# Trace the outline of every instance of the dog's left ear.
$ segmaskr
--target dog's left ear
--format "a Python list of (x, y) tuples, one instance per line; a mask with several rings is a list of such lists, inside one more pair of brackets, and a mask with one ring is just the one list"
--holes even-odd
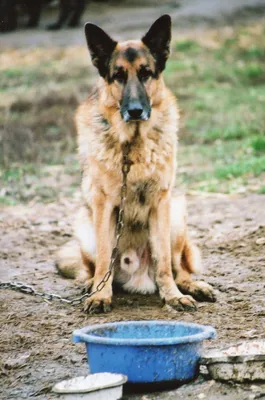
[(153, 23), (149, 30), (146, 34), (142, 39), (142, 41), (149, 49), (156, 61), (157, 72), (161, 72), (164, 70), (166, 62), (169, 56), (170, 52), (171, 30), (171, 17), (168, 15), (163, 15)]
[(117, 44), (117, 42), (112, 39), (106, 32), (96, 25), (91, 23), (86, 23), (85, 28), (85, 33), (88, 47), (91, 55), (92, 61), (94, 66), (96, 66), (98, 70), (100, 75), (104, 78), (106, 77), (108, 72), (108, 68), (111, 56)]

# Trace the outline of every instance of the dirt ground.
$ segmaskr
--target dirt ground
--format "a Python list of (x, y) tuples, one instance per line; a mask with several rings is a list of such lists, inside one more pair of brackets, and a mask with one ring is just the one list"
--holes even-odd
[[(192, 235), (200, 245), (203, 252), (205, 271), (203, 278), (215, 286), (218, 292), (218, 302), (213, 304), (201, 303), (197, 312), (171, 312), (163, 307), (157, 295), (151, 296), (130, 295), (121, 293), (114, 296), (114, 309), (109, 315), (91, 316), (85, 315), (80, 306), (74, 307), (54, 302), (50, 303), (39, 298), (6, 290), (0, 291), (1, 311), (0, 319), (1, 333), (1, 378), (0, 397), (4, 399), (23, 399), (31, 398), (45, 399), (54, 398), (49, 391), (55, 382), (73, 376), (83, 375), (87, 372), (85, 349), (83, 345), (72, 344), (71, 334), (74, 329), (99, 322), (140, 319), (175, 319), (213, 325), (217, 331), (217, 339), (205, 345), (217, 347), (244, 339), (265, 338), (264, 328), (265, 324), (265, 245), (256, 241), (265, 236), (265, 195), (252, 195), (245, 197), (234, 197), (222, 195), (217, 197), (189, 197), (189, 224)], [(12, 280), (33, 284), (38, 290), (52, 292), (67, 296), (77, 296), (81, 290), (72, 283), (56, 274), (53, 262), (55, 250), (71, 236), (71, 222), (79, 201), (61, 199), (60, 203), (42, 204), (32, 204), (28, 206), (5, 207), (0, 214), (1, 242), (1, 281)], [(172, 398), (195, 399), (202, 393), (209, 399), (242, 399), (259, 398), (261, 391), (265, 399), (265, 385), (253, 389), (252, 385), (238, 386), (221, 384), (199, 378), (196, 384), (188, 384), (176, 391), (147, 395), (147, 399), (168, 399)], [(143, 397), (130, 395), (130, 399), (139, 399)]]

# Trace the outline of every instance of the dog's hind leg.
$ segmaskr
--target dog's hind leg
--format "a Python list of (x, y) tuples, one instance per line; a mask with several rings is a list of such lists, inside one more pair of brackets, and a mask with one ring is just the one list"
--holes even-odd
[(84, 206), (79, 212), (75, 224), (75, 238), (67, 243), (59, 249), (56, 259), (56, 265), (58, 272), (67, 278), (74, 279), (79, 283), (83, 284), (89, 290), (93, 283), (93, 278), (95, 267), (95, 250), (96, 252), (95, 236), (91, 217), (87, 209)]
[(215, 297), (213, 289), (210, 285), (202, 281), (193, 281), (191, 274), (194, 273), (199, 273), (201, 270), (201, 257), (199, 249), (190, 240), (187, 233), (186, 212), (186, 202), (184, 196), (179, 196), (177, 197), (173, 197), (171, 201), (171, 243), (172, 265), (173, 272), (175, 275), (175, 282), (182, 293), (190, 295), (195, 299), (199, 301), (215, 301)]

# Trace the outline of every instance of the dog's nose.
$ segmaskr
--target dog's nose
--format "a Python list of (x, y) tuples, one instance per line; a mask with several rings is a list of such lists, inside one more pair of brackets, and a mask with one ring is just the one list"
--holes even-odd
[(136, 105), (132, 105), (128, 110), (128, 114), (129, 112), (130, 119), (135, 120), (141, 119), (141, 118), (143, 111), (143, 110), (140, 105), (134, 104)]
[(124, 260), (124, 261), (126, 264), (130, 264), (130, 260), (129, 257), (125, 257)]

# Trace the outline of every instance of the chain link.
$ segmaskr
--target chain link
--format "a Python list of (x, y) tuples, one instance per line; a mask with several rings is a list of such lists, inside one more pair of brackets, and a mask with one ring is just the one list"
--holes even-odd
[(118, 214), (118, 218), (116, 226), (116, 238), (115, 245), (112, 250), (111, 258), (108, 270), (101, 281), (97, 286), (95, 290), (80, 296), (72, 299), (66, 298), (54, 293), (39, 292), (31, 286), (24, 283), (16, 282), (0, 282), (0, 289), (6, 289), (18, 291), (23, 293), (41, 297), (45, 300), (50, 301), (55, 299), (63, 303), (73, 305), (77, 305), (81, 303), (84, 298), (87, 298), (92, 296), (103, 289), (110, 278), (119, 254), (119, 242), (121, 237), (122, 231), (124, 224), (124, 207), (127, 195), (127, 176), (131, 168), (132, 162), (129, 158), (129, 154), (131, 146), (130, 142), (126, 142), (123, 147), (122, 170), (122, 183), (120, 193), (120, 205)]

